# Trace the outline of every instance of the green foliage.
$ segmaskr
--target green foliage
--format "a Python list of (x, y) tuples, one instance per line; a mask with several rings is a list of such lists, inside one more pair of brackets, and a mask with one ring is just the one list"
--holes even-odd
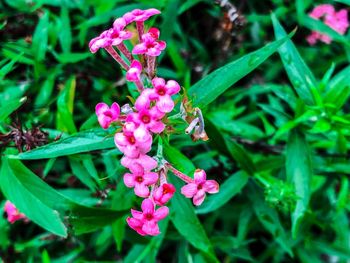
[[(0, 150), (2, 155), (0, 174), (0, 210), (8, 199), (28, 218), (28, 222), (7, 223), (5, 216), (0, 218), (0, 262), (247, 262), (345, 262), (350, 260), (349, 246), (350, 148), (350, 58), (349, 33), (342, 35), (307, 14), (321, 2), (303, 1), (245, 1), (243, 6), (232, 0), (246, 20), (241, 30), (235, 23), (229, 24), (224, 18), (224, 9), (210, 0), (114, 0), (106, 1), (76, 0), (6, 0), (0, 3)], [(158, 61), (158, 76), (177, 80), (183, 88), (176, 99), (176, 113), (165, 120), (169, 126), (169, 132), (155, 136), (151, 155), (162, 156), (177, 169), (191, 177), (197, 168), (205, 169), (208, 179), (216, 179), (220, 185), (220, 193), (207, 195), (202, 205), (197, 208), (181, 194), (182, 183), (169, 171), (167, 180), (176, 186), (177, 191), (169, 203), (170, 216), (159, 223), (161, 234), (156, 237), (141, 237), (125, 224), (131, 210), (140, 206), (141, 199), (122, 183), (126, 169), (120, 164), (121, 152), (115, 148), (114, 135), (121, 127), (114, 126), (106, 130), (100, 128), (93, 110), (98, 102), (126, 104), (135, 99), (135, 87), (122, 82), (125, 74), (103, 50), (93, 54), (89, 53), (88, 43), (121, 16), (133, 8), (159, 8), (163, 14), (151, 18), (148, 25), (161, 29), (160, 39), (167, 41), (167, 48)], [(180, 117), (179, 105), (183, 100), (189, 109), (199, 107), (202, 111), (209, 141), (192, 141), (184, 131), (186, 124)], [(328, 35), (334, 40), (330, 45), (319, 43), (310, 47), (305, 39), (312, 29)], [(17, 146), (34, 138), (25, 132), (40, 126), (43, 143), (33, 149)], [(332, 1), (337, 9), (350, 7), (349, 0)]]

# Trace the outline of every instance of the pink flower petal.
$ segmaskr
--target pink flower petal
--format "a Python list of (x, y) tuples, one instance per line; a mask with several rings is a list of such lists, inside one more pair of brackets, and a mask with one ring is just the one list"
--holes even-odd
[(194, 181), (197, 185), (206, 181), (206, 174), (204, 170), (200, 169), (196, 169), (194, 173)]
[(172, 111), (174, 107), (174, 102), (170, 96), (166, 94), (166, 95), (159, 97), (159, 98), (156, 104), (158, 110), (165, 113), (168, 113)]
[(141, 208), (143, 212), (143, 214), (153, 214), (154, 212), (154, 206), (153, 202), (149, 199), (145, 199), (145, 201), (144, 199), (141, 205)]
[(164, 128), (165, 130), (165, 125), (164, 123), (160, 121), (156, 121), (155, 123), (154, 121), (150, 128), (151, 132), (158, 134), (162, 132), (163, 132)]
[(107, 110), (109, 110), (109, 108), (107, 104), (102, 102), (98, 103), (95, 107), (95, 111), (96, 115), (100, 115), (101, 114)]
[(124, 184), (128, 187), (130, 188), (135, 186), (135, 179), (133, 174), (127, 173), (126, 173), (123, 178), (124, 180)]
[(161, 207), (155, 211), (154, 216), (155, 219), (157, 220), (161, 220), (168, 216), (169, 212), (169, 211), (168, 207), (164, 206)]
[(147, 48), (145, 44), (144, 43), (140, 43), (140, 44), (135, 45), (132, 51), (132, 54), (138, 55), (141, 54), (145, 54), (147, 52)]
[(166, 84), (164, 79), (162, 78), (161, 78), (156, 77), (152, 79), (152, 83), (153, 87), (157, 89), (159, 88), (163, 88), (165, 85)]
[(144, 177), (144, 181), (145, 185), (151, 185), (156, 183), (158, 179), (158, 174), (154, 172), (147, 172), (146, 174), (145, 172), (143, 179)]
[(159, 234), (160, 234), (159, 228), (158, 224), (157, 224), (152, 221), (148, 221), (144, 223), (142, 227), (142, 231), (146, 233), (146, 234), (151, 236), (155, 236)]
[(175, 81), (173, 80), (169, 80), (166, 85), (167, 93), (169, 95), (173, 95), (177, 94), (180, 90), (181, 89), (179, 84)]
[(142, 183), (140, 184), (141, 183), (136, 183), (135, 186), (134, 191), (137, 196), (146, 198), (147, 197), (149, 196), (149, 189), (146, 185)]
[(202, 189), (203, 190), (199, 190), (193, 197), (193, 204), (197, 206), (201, 205), (202, 204), (204, 200), (206, 195), (204, 190)]
[(203, 187), (205, 191), (211, 194), (213, 194), (219, 192), (219, 184), (214, 180), (208, 180), (204, 183)]
[(188, 198), (192, 198), (197, 192), (198, 191), (197, 188), (197, 184), (193, 183), (189, 183), (181, 188), (181, 192), (184, 196)]
[(131, 208), (131, 213), (134, 218), (140, 220), (144, 217), (143, 216), (142, 212), (132, 209)]

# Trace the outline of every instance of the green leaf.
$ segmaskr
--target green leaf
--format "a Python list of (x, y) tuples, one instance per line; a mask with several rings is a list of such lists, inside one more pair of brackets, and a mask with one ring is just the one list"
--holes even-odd
[(160, 228), (161, 234), (157, 236), (152, 238), (147, 245), (134, 245), (125, 258), (123, 262), (125, 263), (144, 262), (157, 262), (156, 257), (159, 250), (164, 239), (166, 232), (169, 220), (167, 218), (159, 222), (159, 226)]
[(82, 53), (68, 53), (58, 54), (55, 52), (53, 52), (53, 54), (58, 61), (59, 62), (62, 64), (75, 63), (86, 59), (92, 56), (92, 54), (88, 52)]
[[(211, 261), (215, 262), (219, 262), (215, 255), (212, 245), (201, 223), (195, 213), (195, 211), (189, 199), (187, 199), (177, 191), (171, 200), (170, 207), (170, 217), (175, 227), (178, 231), (190, 244), (204, 253)], [(176, 189), (180, 189), (182, 186), (179, 179), (172, 177), (170, 181), (175, 185)]]
[(115, 146), (113, 137), (106, 137), (111, 134), (111, 130), (108, 131), (100, 129), (90, 130), (81, 132), (71, 136), (35, 149), (30, 151), (25, 152), (18, 155), (8, 156), (11, 158), (15, 158), (25, 160), (44, 159), (57, 157), (98, 150), (114, 148)]
[(89, 172), (83, 165), (79, 157), (77, 157), (73, 156), (69, 158), (69, 163), (74, 175), (85, 185), (90, 188), (90, 190), (94, 192), (94, 190), (95, 192), (97, 187), (95, 182), (91, 176)]
[(297, 203), (294, 211), (292, 215), (292, 234), (294, 238), (297, 237), (298, 229), (299, 231), (300, 224), (308, 207), (311, 192), (310, 188), (310, 184), (313, 171), (311, 160), (311, 155), (309, 151), (308, 144), (306, 140), (305, 135), (295, 130), (290, 133), (287, 144), (286, 159), (286, 170), (287, 182), (294, 184), (295, 190), (298, 197)]
[(73, 133), (77, 132), (77, 130), (74, 123), (73, 116), (73, 107), (76, 84), (75, 76), (71, 76), (67, 81), (63, 89), (60, 93), (58, 97), (57, 104), (57, 118), (56, 123), (57, 129), (58, 129), (65, 132)]
[(35, 107), (47, 107), (48, 102), (52, 99), (52, 93), (54, 88), (55, 82), (55, 80), (58, 74), (59, 70), (60, 69), (55, 68), (54, 70), (49, 73), (44, 82), (40, 88), (38, 95), (36, 96), (35, 103), (34, 102)]
[(70, 53), (71, 49), (72, 41), (72, 36), (70, 23), (69, 12), (67, 8), (63, 7), (62, 9), (61, 7), (61, 19), (57, 20), (58, 22), (59, 34), (58, 36), (60, 41), (61, 47), (64, 53)]
[(214, 101), (218, 97), (230, 87), (234, 84), (239, 80), (248, 74), (256, 68), (262, 63), (278, 49), (289, 37), (286, 37), (282, 39), (269, 44), (262, 48), (254, 52), (248, 54), (235, 61), (231, 62), (228, 64), (216, 70), (198, 82), (189, 89), (189, 94), (193, 101), (193, 106), (199, 107), (203, 107)]
[(3, 102), (0, 108), (0, 121), (4, 121), (8, 116), (16, 110), (26, 101), (26, 97), (22, 97), (24, 98), (18, 99), (18, 98), (7, 101), (2, 100), (4, 101)]
[(32, 41), (32, 49), (35, 55), (35, 60), (39, 61), (43, 61), (45, 58), (48, 46), (48, 37), (49, 17), (49, 11), (45, 11), (45, 13), (40, 17), (39, 22), (36, 27), (34, 33)]
[(324, 96), (325, 105), (327, 103), (334, 104), (336, 107), (336, 109), (340, 109), (345, 103), (349, 97), (350, 95), (350, 66), (348, 66), (341, 71), (333, 77), (329, 83), (328, 88)]
[(256, 169), (253, 161), (245, 150), (238, 144), (235, 141), (227, 139), (226, 142), (227, 147), (231, 155), (241, 168), (242, 169), (250, 175), (253, 175), (256, 171)]
[(178, 150), (175, 148), (168, 145), (167, 144), (164, 148), (164, 154), (166, 158), (166, 160), (170, 162), (175, 168), (188, 175), (192, 177), (194, 172), (196, 168), (190, 160)]
[(18, 60), (23, 56), (23, 53), (20, 54), (14, 58), (9, 62), (5, 65), (1, 67), (0, 72), (0, 81), (4, 79), (4, 78), (8, 73), (12, 71), (13, 67)]
[[(315, 78), (309, 68), (304, 61), (293, 43), (290, 39), (287, 39), (286, 43), (283, 44), (278, 50), (288, 76), (296, 91), (299, 96), (305, 103), (310, 105), (314, 104), (314, 99), (312, 89), (316, 89), (317, 84)], [(275, 36), (277, 40), (284, 39), (287, 35), (285, 31), (274, 14), (271, 15), (274, 28)]]
[(71, 209), (71, 213), (69, 215), (69, 221), (72, 226), (74, 233), (77, 235), (93, 232), (107, 225), (111, 225), (113, 223), (119, 218), (124, 216), (128, 211), (122, 210), (124, 211), (117, 211), (108, 209), (87, 207), (73, 204)]
[(25, 167), (25, 166), (18, 161), (5, 158), (2, 159), (2, 166), (0, 174), (0, 185), (3, 192), (7, 199), (14, 203), (16, 207), (32, 221), (48, 231), (59, 236), (66, 237), (67, 235), (67, 231), (62, 221), (58, 212), (50, 207), (36, 196), (32, 192), (35, 185), (27, 184), (23, 184), (19, 178), (19, 177), (27, 181), (26, 176), (32, 172)]
[[(175, 227), (181, 235), (183, 235), (190, 244), (203, 252), (210, 260), (215, 262), (219, 262), (215, 255), (213, 248), (204, 229), (195, 213), (195, 211), (189, 199), (187, 199), (177, 191), (174, 195), (171, 201), (170, 206), (170, 217)], [(188, 174), (193, 173), (195, 167), (190, 160), (183, 155), (176, 149), (167, 145), (164, 148), (164, 152), (167, 159), (171, 164), (178, 169), (183, 172)], [(176, 189), (180, 189), (182, 185), (178, 179), (173, 177), (169, 178), (171, 182), (175, 185)]]
[(220, 187), (220, 191), (216, 194), (207, 196), (203, 203), (196, 211), (197, 214), (203, 214), (215, 211), (224, 205), (237, 194), (240, 193), (244, 186), (247, 184), (249, 176), (244, 172), (240, 171), (230, 176), (230, 178), (225, 181)]
[(121, 204), (113, 210), (109, 209), (89, 207), (77, 203), (68, 197), (58, 192), (43, 181), (34, 174), (19, 161), (3, 158), (3, 165), (0, 174), (0, 186), (5, 196), (17, 206), (20, 211), (27, 215), (29, 219), (55, 234), (63, 236), (66, 236), (66, 229), (58, 216), (63, 215), (68, 213), (68, 220), (76, 235), (92, 232), (100, 228), (111, 224), (119, 218), (124, 216), (128, 211), (123, 208)]
[(264, 196), (260, 193), (261, 191), (255, 186), (250, 184), (248, 197), (251, 201), (256, 215), (258, 219), (265, 229), (269, 231), (274, 239), (281, 247), (281, 248), (291, 256), (293, 255), (291, 244), (291, 239), (289, 234), (284, 229), (277, 212), (272, 208), (267, 205), (264, 201)]

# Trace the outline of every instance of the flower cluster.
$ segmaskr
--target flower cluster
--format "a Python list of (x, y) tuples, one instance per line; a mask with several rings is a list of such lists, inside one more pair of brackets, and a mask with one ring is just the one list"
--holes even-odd
[[(195, 171), (193, 179), (177, 170), (159, 154), (154, 159), (149, 155), (155, 135), (161, 136), (165, 131), (166, 125), (166, 115), (174, 110), (175, 103), (172, 97), (180, 92), (180, 85), (174, 80), (166, 80), (156, 76), (156, 59), (166, 47), (166, 42), (159, 40), (160, 32), (157, 28), (151, 28), (145, 32), (144, 22), (152, 16), (161, 13), (156, 9), (141, 10), (136, 9), (115, 20), (113, 27), (105, 31), (99, 36), (91, 40), (89, 46), (92, 53), (101, 48), (105, 49), (126, 71), (126, 80), (135, 84), (140, 93), (132, 107), (127, 104), (121, 107), (115, 102), (110, 106), (102, 102), (97, 104), (95, 109), (98, 120), (102, 128), (106, 129), (115, 123), (121, 126), (121, 130), (114, 135), (114, 139), (116, 146), (124, 155), (121, 160), (121, 164), (130, 171), (124, 175), (124, 182), (127, 187), (133, 188), (135, 195), (144, 198), (141, 207), (142, 211), (131, 210), (132, 217), (127, 218), (127, 224), (141, 235), (159, 235), (158, 222), (168, 216), (169, 210), (166, 204), (172, 197), (176, 190), (174, 186), (166, 181), (169, 170), (187, 184), (181, 188), (181, 193), (188, 198), (193, 198), (194, 205), (200, 205), (204, 200), (206, 193), (215, 193), (219, 191), (219, 184), (213, 180), (206, 180), (206, 175), (204, 171), (199, 169)], [(125, 28), (133, 23), (136, 25), (139, 43), (130, 51), (123, 42), (133, 37), (132, 33)], [(191, 128), (199, 129), (198, 118)], [(204, 134), (204, 126), (199, 130)], [(114, 49), (115, 45), (119, 51)], [(139, 56), (135, 60), (134, 56)]]
[[(332, 5), (328, 4), (322, 4), (315, 7), (308, 15), (312, 18), (318, 20), (322, 19), (325, 24), (342, 35), (345, 34), (349, 25), (348, 17), (348, 13), (346, 9), (342, 9), (337, 12)], [(333, 39), (329, 36), (316, 31), (312, 31), (310, 35), (307, 38), (307, 40), (310, 45), (314, 45), (319, 40), (329, 45)]]
[(4, 210), (7, 215), (7, 220), (12, 224), (17, 221), (19, 220), (23, 220), (28, 221), (28, 220), (24, 214), (19, 212), (19, 211), (10, 201), (6, 201), (4, 206)]

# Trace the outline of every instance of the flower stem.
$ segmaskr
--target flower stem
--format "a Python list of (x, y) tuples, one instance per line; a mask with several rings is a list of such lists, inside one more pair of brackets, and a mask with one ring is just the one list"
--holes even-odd
[(112, 46), (107, 46), (109, 47), (105, 47), (105, 50), (120, 64), (122, 68), (125, 68), (123, 69), (128, 70), (129, 67), (121, 57), (115, 50)]
[(144, 22), (142, 21), (137, 21), (136, 24), (137, 29), (138, 33), (139, 43), (143, 42), (142, 41), (142, 36), (144, 33)]
[(165, 163), (165, 167), (167, 168), (176, 176), (187, 183), (193, 183), (193, 179), (190, 177), (181, 172), (175, 168), (169, 163), (167, 163), (169, 162)]
[(129, 50), (128, 49), (123, 42), (121, 43), (118, 45), (117, 44), (117, 48), (121, 51), (120, 52), (124, 54), (127, 59), (131, 62), (133, 61), (133, 57)]
[(154, 79), (153, 78), (155, 74), (155, 67), (156, 57), (151, 56), (147, 56), (147, 67), (148, 75), (150, 79)]
[(135, 83), (139, 92), (142, 92), (144, 89), (143, 83), (139, 80), (135, 81)]

